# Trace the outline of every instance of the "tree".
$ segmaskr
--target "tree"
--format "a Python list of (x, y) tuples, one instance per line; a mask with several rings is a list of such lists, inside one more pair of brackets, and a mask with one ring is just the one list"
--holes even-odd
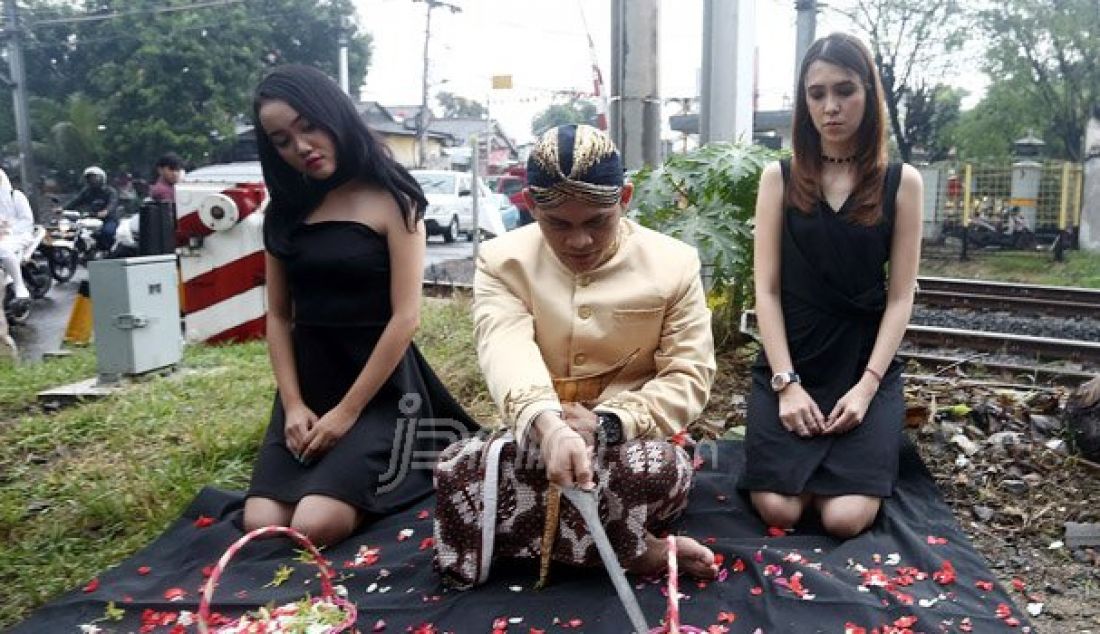
[(922, 84), (905, 95), (904, 103), (905, 119), (905, 136), (911, 144), (910, 151), (920, 149), (925, 151), (927, 160), (932, 162), (946, 159), (952, 147), (949, 132), (959, 118), (961, 101), (967, 91), (940, 84), (930, 88)]
[(909, 108), (927, 112), (936, 110), (935, 99), (949, 95), (937, 91), (932, 80), (943, 76), (949, 62), (944, 54), (960, 47), (964, 21), (956, 0), (849, 0), (836, 10), (850, 20), (867, 36), (870, 49), (881, 76), (890, 125), (898, 151), (904, 161), (910, 161), (912, 149), (919, 139), (910, 138), (910, 132), (926, 129), (924, 122), (908, 124)]
[(589, 99), (574, 96), (564, 103), (554, 103), (534, 117), (532, 121), (532, 132), (537, 136), (549, 129), (560, 125), (573, 124), (594, 124), (599, 114), (594, 103)]
[[(355, 10), (352, 0), (248, 0), (232, 4), (171, 11), (192, 4), (194, 0), (86, 0), (78, 5), (58, 0), (28, 0), (24, 15), (29, 30), (25, 49), (30, 94), (57, 105), (58, 118), (36, 127), (36, 141), (48, 138), (54, 125), (64, 120), (64, 104), (71, 94), (80, 93), (99, 109), (105, 150), (104, 167), (146, 172), (156, 156), (170, 149), (201, 163), (220, 146), (232, 143), (238, 124), (249, 121), (252, 91), (267, 68), (283, 63), (305, 63), (336, 75), (339, 33)], [(349, 74), (353, 87), (362, 84), (369, 58), (369, 37), (353, 31), (349, 37)], [(64, 21), (76, 15), (100, 13), (117, 15), (103, 20)]]
[(1035, 107), (1035, 103), (1025, 100), (1015, 82), (1001, 80), (990, 85), (981, 101), (973, 108), (960, 114), (958, 118), (945, 132), (943, 142), (955, 147), (958, 159), (966, 161), (988, 159), (1002, 161), (1011, 158), (1013, 141), (1027, 134), (1029, 129), (1043, 130), (1045, 125), (1040, 119), (1041, 115)]
[(1035, 117), (1051, 155), (1077, 161), (1082, 159), (1082, 141), (1092, 105), (1100, 101), (1100, 49), (1100, 5), (1094, 0), (1010, 0), (978, 12), (978, 20), (990, 42), (985, 59), (985, 72), (1016, 90), (1023, 101), (1034, 106)]
[(442, 91), (436, 94), (436, 98), (443, 110), (443, 116), (446, 118), (470, 118), (483, 119), (488, 117), (488, 109), (478, 101), (455, 95), (449, 92)]

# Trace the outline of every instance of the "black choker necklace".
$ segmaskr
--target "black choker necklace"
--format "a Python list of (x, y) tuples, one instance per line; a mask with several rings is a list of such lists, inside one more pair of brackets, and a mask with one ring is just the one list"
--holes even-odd
[(842, 158), (833, 157), (822, 153), (821, 157), (824, 162), (836, 164), (844, 164), (851, 163), (855, 160), (855, 155), (852, 155)]

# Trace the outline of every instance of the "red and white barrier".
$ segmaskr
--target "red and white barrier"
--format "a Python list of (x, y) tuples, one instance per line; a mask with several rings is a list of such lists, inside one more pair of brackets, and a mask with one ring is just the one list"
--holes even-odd
[(258, 162), (205, 167), (188, 174), (185, 181), (176, 185), (177, 221), (176, 234), (183, 288), (182, 303), (187, 341), (212, 343), (262, 338), (265, 332), (266, 301), (264, 256), (262, 231), (263, 211), (267, 198)]

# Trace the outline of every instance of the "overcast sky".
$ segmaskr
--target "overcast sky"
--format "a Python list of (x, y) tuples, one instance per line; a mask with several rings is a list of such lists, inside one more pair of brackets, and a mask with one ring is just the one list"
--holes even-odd
[[(521, 141), (529, 139), (531, 118), (548, 105), (555, 90), (592, 91), (592, 59), (586, 37), (585, 20), (592, 37), (606, 85), (610, 69), (610, 0), (449, 0), (463, 9), (455, 15), (443, 7), (433, 10), (429, 96), (444, 90), (488, 104), (493, 118), (500, 120), (507, 132)], [(357, 0), (361, 25), (374, 37), (374, 52), (362, 97), (388, 105), (420, 103), (426, 4), (412, 0)], [(696, 96), (700, 68), (703, 0), (665, 0), (660, 6), (660, 91), (663, 98)], [(783, 108), (794, 80), (795, 0), (756, 0), (759, 108), (765, 110)], [(849, 28), (843, 19), (826, 12), (818, 18), (817, 35)], [(492, 75), (513, 75), (513, 91), (490, 90)], [(678, 112), (677, 106), (666, 106), (666, 115)]]

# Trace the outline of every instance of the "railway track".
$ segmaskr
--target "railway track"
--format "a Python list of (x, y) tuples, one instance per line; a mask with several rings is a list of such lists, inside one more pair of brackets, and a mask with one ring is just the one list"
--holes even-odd
[(1019, 315), (1036, 316), (1085, 317), (1100, 318), (1100, 290), (1080, 288), (1019, 284), (988, 281), (930, 277), (920, 277), (916, 302), (922, 305), (949, 308), (967, 308), (1003, 311)]
[[(1045, 363), (1068, 361), (1100, 366), (1100, 342), (1030, 336), (1011, 333), (980, 331), (909, 324), (904, 341), (920, 349), (899, 351), (899, 355), (929, 365), (979, 365), (987, 369), (1019, 375), (1029, 375), (1038, 380), (1078, 381), (1095, 375), (1087, 371), (1049, 367)], [(1100, 292), (1086, 289), (1022, 285), (923, 277), (919, 279), (921, 289), (918, 300), (927, 293), (947, 293), (954, 297), (993, 297), (1004, 302), (1003, 307), (1018, 299), (1032, 299), (1036, 314), (1053, 315), (1050, 302), (1062, 307), (1073, 305), (1087, 312), (1074, 314), (1100, 316)], [(435, 297), (472, 296), (472, 284), (444, 281), (424, 281), (424, 295)], [(754, 336), (758, 332), (755, 312), (749, 311), (742, 316), (741, 331)], [(1023, 358), (1030, 362), (997, 361), (993, 355), (1005, 355)], [(944, 349), (976, 351), (981, 354), (949, 353)], [(1010, 310), (1021, 310), (1021, 304), (1012, 304)], [(976, 304), (954, 303), (953, 307)]]
[[(1100, 343), (1095, 342), (982, 331), (935, 327), (910, 324), (907, 328), (904, 341), (909, 344), (937, 349), (964, 349), (986, 353), (1001, 354), (1037, 360), (1037, 364), (1016, 363), (1002, 363), (1003, 369), (1019, 373), (1048, 376), (1063, 375), (1068, 373), (1041, 364), (1056, 361), (1069, 361), (1100, 365)], [(741, 331), (752, 336), (758, 332), (755, 311), (748, 311), (742, 315)], [(930, 357), (947, 357), (947, 363), (967, 358), (946, 355), (942, 352), (923, 350), (918, 352), (898, 352), (902, 356), (910, 355)], [(985, 360), (975, 362), (990, 367), (998, 364)], [(1077, 374), (1076, 370), (1068, 370), (1069, 374)]]

